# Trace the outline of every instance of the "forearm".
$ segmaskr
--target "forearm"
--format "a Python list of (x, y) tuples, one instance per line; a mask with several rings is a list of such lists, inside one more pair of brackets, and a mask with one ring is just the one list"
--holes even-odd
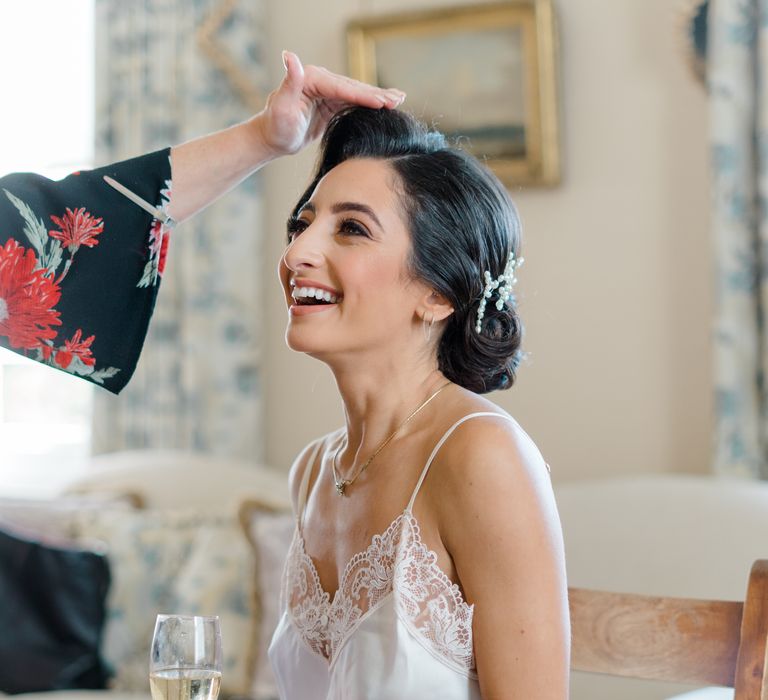
[(259, 127), (260, 114), (247, 121), (221, 131), (186, 142), (171, 149), (172, 175), (173, 180), (169, 214), (177, 221), (184, 221), (213, 202), (254, 172), (277, 156), (265, 143)]

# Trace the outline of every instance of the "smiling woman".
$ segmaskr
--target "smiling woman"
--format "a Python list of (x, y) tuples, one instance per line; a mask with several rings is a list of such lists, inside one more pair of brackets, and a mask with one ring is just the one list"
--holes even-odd
[(536, 447), (512, 417), (479, 394), (512, 386), (519, 361), (522, 331), (513, 290), (520, 249), (520, 222), (509, 196), (492, 172), (405, 113), (354, 108), (336, 116), (325, 133), (318, 168), (288, 221), (288, 243), (278, 270), (288, 310), (287, 344), (322, 361), (333, 371), (344, 406), (347, 426), (313, 442), (296, 459), (290, 475), (298, 526), (286, 565), (283, 614), (269, 650), (283, 700), (338, 700), (344, 697), (439, 697), (447, 700), (516, 697), (550, 700), (567, 698), (569, 630), (562, 538), (546, 466)]
[[(412, 291), (412, 285), (402, 285), (402, 260), (410, 243), (403, 219), (397, 214), (395, 195), (387, 184), (391, 172), (385, 163), (364, 159), (351, 159), (329, 172), (316, 189), (312, 199), (304, 203), (288, 223), (290, 244), (284, 256), (284, 284), (287, 295), (296, 302), (289, 305), (290, 319), (287, 337), (289, 347), (316, 355), (354, 343), (365, 335), (376, 334), (389, 327), (389, 322)], [(328, 293), (336, 298), (336, 304), (307, 308), (296, 294), (297, 289), (318, 289), (322, 301)], [(322, 318), (315, 312), (337, 310), (342, 314), (334, 319), (323, 313)], [(317, 323), (308, 326), (299, 320), (319, 318)], [(315, 262), (325, 260), (328, 264), (319, 270)], [(372, 308), (378, 309), (375, 318), (369, 313)], [(325, 340), (316, 336), (321, 331)]]

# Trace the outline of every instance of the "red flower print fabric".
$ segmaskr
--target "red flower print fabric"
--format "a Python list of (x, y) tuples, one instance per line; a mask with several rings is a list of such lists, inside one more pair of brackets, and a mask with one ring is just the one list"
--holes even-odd
[(91, 344), (95, 338), (95, 334), (82, 341), (82, 330), (78, 329), (71, 339), (64, 342), (64, 346), (59, 349), (55, 354), (55, 363), (63, 369), (67, 369), (71, 365), (73, 361), (77, 361), (86, 366), (95, 366), (95, 360), (90, 349)]
[(91, 171), (82, 171), (56, 183), (31, 173), (0, 177), (0, 345), (48, 365), (87, 379), (117, 394), (131, 377), (142, 347), (154, 305), (167, 254), (169, 229), (104, 183), (103, 175), (109, 175), (163, 210), (169, 204), (171, 189), (169, 148), (165, 150)]
[(81, 245), (92, 247), (98, 243), (96, 236), (103, 232), (104, 226), (101, 218), (96, 219), (88, 213), (82, 207), (73, 211), (68, 207), (65, 214), (62, 218), (51, 214), (50, 218), (60, 229), (48, 232), (51, 237), (60, 241), (73, 254)]
[(46, 270), (38, 267), (38, 260), (33, 250), (24, 248), (11, 238), (0, 250), (0, 335), (6, 336), (12, 349), (30, 349), (40, 347), (57, 336), (58, 330), (53, 327), (61, 325), (60, 314), (54, 309), (61, 295), (59, 286), (46, 274)]
[[(143, 287), (157, 285), (164, 272), (170, 233), (171, 229), (155, 218), (152, 224), (149, 237), (149, 258), (138, 286)], [(164, 214), (168, 213), (166, 209), (171, 197), (171, 184), (170, 179), (160, 193), (161, 199), (157, 206)]]

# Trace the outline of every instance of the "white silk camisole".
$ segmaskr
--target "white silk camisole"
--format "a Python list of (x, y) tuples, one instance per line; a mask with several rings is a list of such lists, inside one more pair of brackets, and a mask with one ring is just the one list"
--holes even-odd
[(437, 556), (421, 539), (418, 523), (412, 512), (413, 504), (436, 454), (453, 431), (468, 419), (484, 416), (510, 418), (502, 413), (484, 412), (469, 414), (452, 425), (433, 448), (406, 508), (383, 533), (375, 535), (367, 548), (351, 557), (339, 581), (339, 588), (333, 598), (322, 589), (316, 567), (306, 551), (302, 531), (303, 512), (308, 496), (310, 473), (322, 443), (318, 444), (305, 470), (299, 490), (296, 529), (286, 563), (282, 589), (283, 613), (268, 650), (282, 700), (481, 700), (474, 661), (472, 630), (473, 607), (466, 603), (458, 586), (437, 566)]

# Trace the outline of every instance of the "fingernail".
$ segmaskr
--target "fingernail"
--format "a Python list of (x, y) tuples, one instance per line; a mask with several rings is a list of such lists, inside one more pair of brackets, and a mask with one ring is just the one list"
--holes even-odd
[(287, 50), (283, 50), (281, 56), (282, 54), (282, 60), (284, 68), (287, 72), (288, 68), (287, 59)]

